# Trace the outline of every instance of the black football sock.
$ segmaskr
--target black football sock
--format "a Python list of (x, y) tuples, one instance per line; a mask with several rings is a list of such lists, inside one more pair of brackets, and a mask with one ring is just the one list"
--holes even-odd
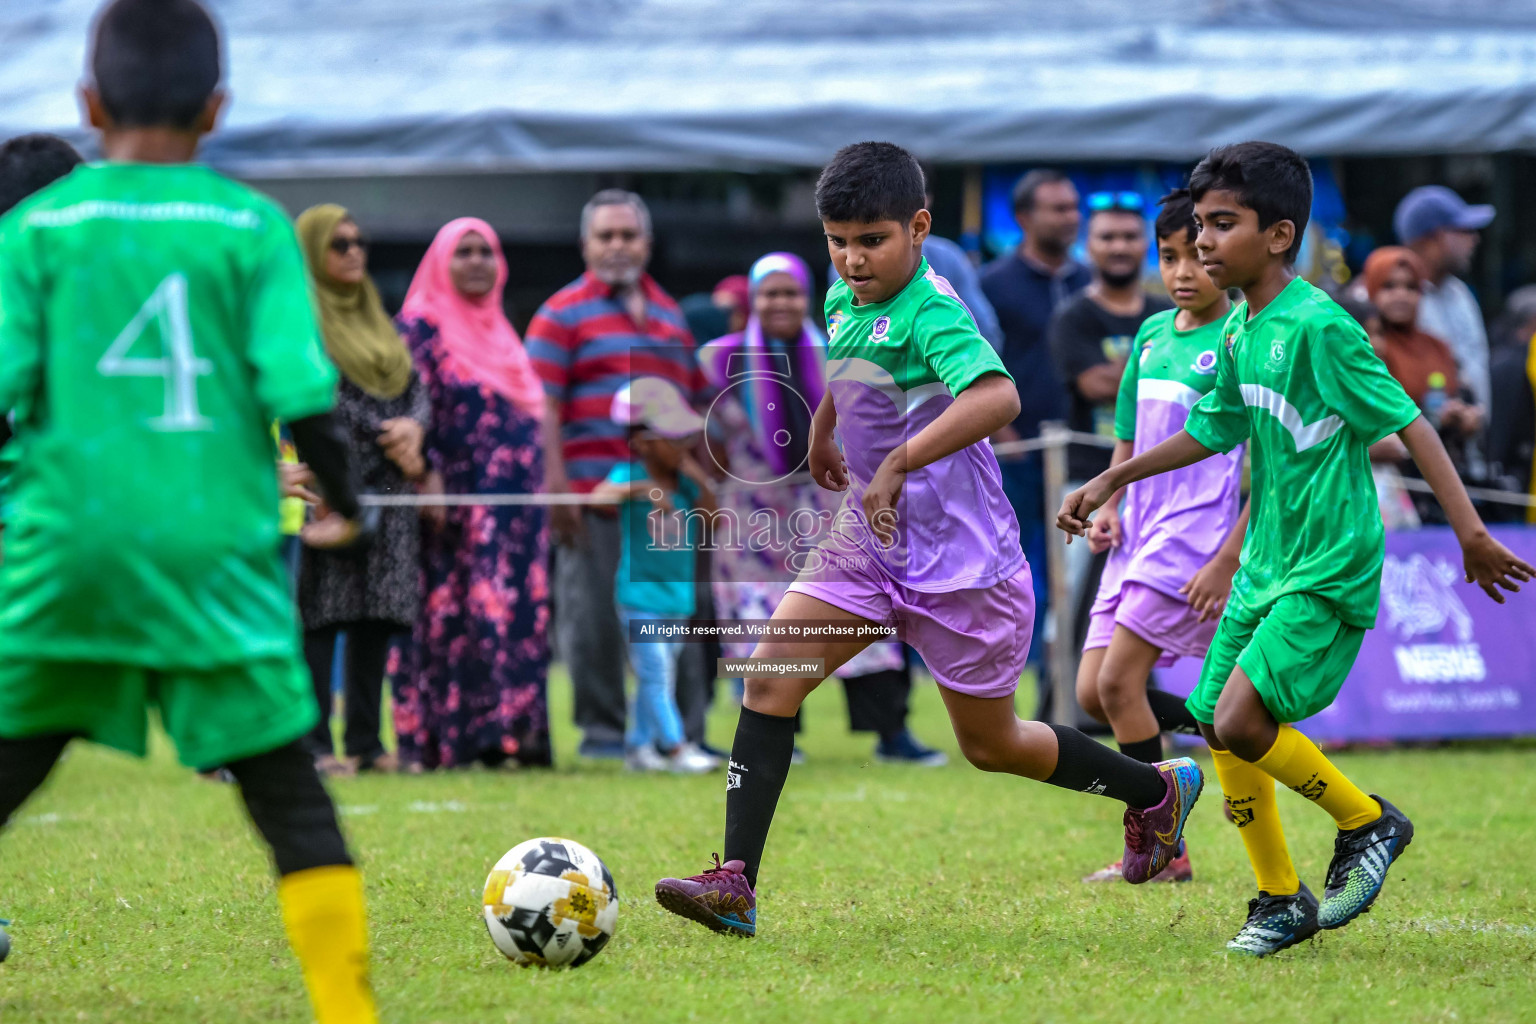
[(51, 734), (20, 739), (0, 739), (0, 827), (4, 826), (12, 816), (43, 783), (51, 772), (71, 739), (70, 734)]
[(236, 780), (254, 826), (270, 846), (277, 875), (285, 876), (316, 868), (353, 865), (338, 823), (336, 809), (316, 770), (313, 757), (299, 740), (265, 753), (231, 762), (227, 767)]
[(754, 888), (767, 836), (792, 759), (795, 733), (795, 718), (768, 715), (742, 707), (728, 765), (724, 859), (744, 861), (744, 874)]
[(1148, 689), (1147, 694), (1148, 702), (1162, 732), (1179, 733), (1193, 735), (1199, 735), (1199, 725), (1187, 708), (1185, 700), (1171, 693), (1155, 689)]
[(1057, 787), (1118, 799), (1137, 809), (1145, 809), (1161, 803), (1167, 794), (1167, 785), (1159, 772), (1150, 766), (1104, 746), (1076, 729), (1052, 724), (1051, 728), (1057, 737), (1058, 755), (1056, 768), (1046, 782)]
[(1161, 735), (1157, 734), (1146, 740), (1123, 743), (1118, 744), (1120, 752), (1131, 758), (1146, 764), (1154, 764), (1163, 760), (1163, 752)]

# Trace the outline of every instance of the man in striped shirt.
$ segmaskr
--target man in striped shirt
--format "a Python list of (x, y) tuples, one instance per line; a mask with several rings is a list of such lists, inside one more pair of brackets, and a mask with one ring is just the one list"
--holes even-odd
[[(694, 342), (679, 307), (645, 271), (651, 254), (651, 219), (644, 201), (634, 193), (612, 188), (596, 193), (581, 212), (581, 241), (586, 269), (582, 276), (547, 300), (530, 323), (525, 343), (562, 428), (562, 445), (545, 469), (548, 492), (588, 494), (629, 451), (624, 429), (609, 417), (613, 395), (637, 376), (658, 376), (673, 382), (698, 406), (704, 385), (697, 366)], [(623, 687), (624, 645), (613, 597), (620, 541), (617, 519), (610, 508), (554, 506), (550, 515), (557, 545), (554, 580), (557, 650), (567, 662), (575, 688), (575, 718), (584, 735), (581, 751), (586, 756), (622, 757), (626, 707)]]

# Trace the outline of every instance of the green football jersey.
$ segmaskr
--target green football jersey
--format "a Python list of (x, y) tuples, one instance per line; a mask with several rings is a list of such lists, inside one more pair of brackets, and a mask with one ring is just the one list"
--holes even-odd
[(1367, 446), (1409, 425), (1420, 412), (1374, 352), (1363, 329), (1325, 293), (1298, 276), (1250, 320), (1247, 302), (1238, 304), (1226, 322), (1214, 389), (1195, 405), (1184, 428), (1202, 445), (1223, 453), (1249, 438), (1251, 457), (1251, 518), (1227, 613), (1250, 621), (1264, 616), (1277, 598), (1292, 592), (1313, 593), (1329, 603), (1343, 622), (1366, 628), (1375, 625), (1384, 552), (1384, 531), (1368, 457)]
[(0, 583), (0, 658), (113, 662), (159, 668), (201, 668), (294, 654), (297, 625), (279, 552), (278, 499), (271, 422), (320, 414), (332, 406), (337, 375), (321, 346), (306, 273), (291, 223), (276, 204), (200, 165), (89, 164), (25, 201), (0, 220), (0, 408), (15, 411), (14, 467)]

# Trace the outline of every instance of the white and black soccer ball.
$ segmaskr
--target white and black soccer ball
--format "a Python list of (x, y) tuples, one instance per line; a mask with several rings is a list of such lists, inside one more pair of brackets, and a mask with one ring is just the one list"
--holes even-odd
[(522, 966), (573, 967), (587, 963), (603, 949), (615, 931), (619, 901), (613, 877), (601, 859), (581, 844), (562, 838), (536, 838), (517, 845), (499, 860), (487, 878), (483, 898), (485, 923), (497, 948), (509, 959)]

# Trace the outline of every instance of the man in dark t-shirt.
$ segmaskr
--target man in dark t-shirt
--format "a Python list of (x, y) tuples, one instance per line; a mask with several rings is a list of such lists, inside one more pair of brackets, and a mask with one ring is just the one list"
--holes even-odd
[[(1095, 272), (1092, 284), (1057, 309), (1048, 332), (1051, 354), (1069, 397), (1068, 424), (1072, 430), (1112, 438), (1116, 397), (1130, 346), (1143, 321), (1172, 304), (1164, 297), (1146, 295), (1140, 284), (1147, 248), (1147, 228), (1140, 195), (1130, 192), (1095, 193), (1089, 197), (1088, 253)], [(1110, 449), (1075, 445), (1069, 449), (1068, 474), (1072, 481), (1088, 480), (1109, 467)]]

